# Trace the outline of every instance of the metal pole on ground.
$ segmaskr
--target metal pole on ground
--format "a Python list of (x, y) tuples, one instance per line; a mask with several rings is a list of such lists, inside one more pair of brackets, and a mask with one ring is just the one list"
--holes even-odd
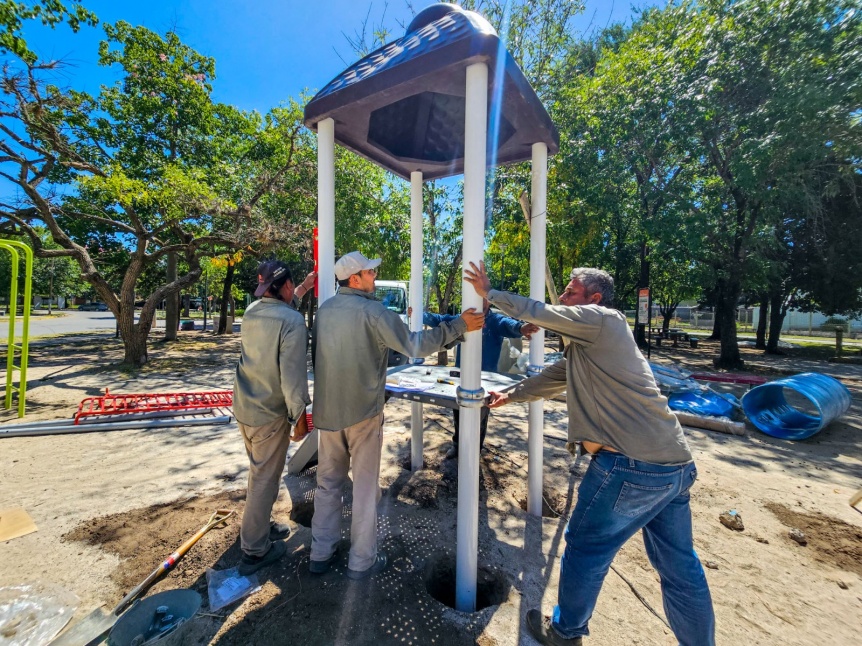
[[(531, 237), (530, 260), (530, 298), (545, 303), (545, 280), (547, 201), (547, 144), (537, 143), (532, 146), (531, 219), (530, 233)], [(543, 443), (544, 403), (542, 399), (529, 404), (528, 441), (528, 513), (541, 518), (542, 512), (543, 467)], [(530, 339), (528, 375), (532, 376), (541, 372), (544, 366), (544, 330), (540, 329)]]
[[(461, 384), (456, 391), (460, 408), (460, 428), (458, 470), (457, 550), (456, 563), (456, 609), (463, 612), (475, 611), (477, 584), (479, 476), (479, 432), (480, 412), (485, 394), (481, 384), (481, 330), (468, 333), (461, 347)], [(464, 170), (463, 261), (465, 267), (470, 261), (478, 265), (483, 260), (484, 240), (485, 190), (488, 95), (488, 66), (484, 63), (469, 65), (466, 71), (466, 102)], [(471, 308), (482, 309), (482, 300), (471, 286), (462, 278), (462, 311)]]
[(318, 285), (319, 292), (318, 307), (335, 294), (334, 255), (335, 182), (334, 119), (328, 118), (317, 123), (318, 133), (318, 230), (319, 270)]
[[(410, 329), (415, 332), (422, 330), (423, 310), (423, 176), (422, 172), (411, 172), (411, 263), (410, 286), (410, 305), (412, 312), (410, 319)], [(423, 403), (413, 401), (411, 411), (411, 470), (416, 471), (423, 467)], [(416, 363), (418, 358), (412, 356), (411, 363)]]

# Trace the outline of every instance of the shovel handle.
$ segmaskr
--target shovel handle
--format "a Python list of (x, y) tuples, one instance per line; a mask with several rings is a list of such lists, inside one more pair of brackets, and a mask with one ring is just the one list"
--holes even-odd
[(186, 541), (136, 587), (125, 596), (113, 610), (113, 614), (119, 615), (139, 596), (164, 574), (171, 570), (193, 545), (211, 529), (218, 525), (223, 523), (236, 514), (234, 510), (218, 510), (212, 514), (206, 525)]

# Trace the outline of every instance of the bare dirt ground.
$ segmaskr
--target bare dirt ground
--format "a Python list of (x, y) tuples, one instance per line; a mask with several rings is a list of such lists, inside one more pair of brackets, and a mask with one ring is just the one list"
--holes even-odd
[[(261, 572), (262, 591), (213, 613), (207, 607), (205, 570), (232, 567), (239, 559), (238, 522), (207, 534), (153, 591), (189, 587), (202, 593), (205, 605), (182, 640), (187, 644), (478, 644), (482, 646), (532, 644), (523, 618), (530, 607), (550, 611), (555, 602), (565, 521), (573, 506), (586, 463), (575, 464), (564, 448), (566, 416), (563, 402), (547, 402), (544, 459), (546, 517), (540, 520), (526, 515), (526, 408), (518, 404), (493, 412), (481, 466), (479, 530), (480, 612), (460, 614), (439, 600), (453, 597), (458, 464), (443, 459), (451, 438), (451, 416), (443, 409), (425, 406), (425, 470), (409, 472), (409, 404), (395, 399), (387, 405), (379, 531), (393, 565), (368, 583), (344, 578), (345, 558), (328, 574), (312, 578), (307, 569), (315, 469), (286, 477), (275, 515), (295, 523), (284, 560)], [(804, 355), (771, 359), (749, 350), (744, 351), (752, 370), (769, 376), (814, 369), (840, 377), (853, 395), (853, 407), (842, 419), (803, 443), (777, 440), (750, 428), (746, 438), (687, 428), (700, 478), (692, 493), (696, 550), (705, 564), (717, 614), (718, 644), (858, 644), (862, 633), (862, 516), (847, 501), (862, 484), (862, 366), (828, 364)], [(0, 587), (44, 580), (74, 592), (81, 600), (73, 623), (101, 604), (111, 606), (202, 525), (216, 508), (243, 509), (247, 461), (235, 424), (0, 439), (0, 508), (23, 506), (36, 522), (39, 531), (0, 544)], [(148, 366), (135, 372), (119, 371), (120, 345), (108, 336), (57, 341), (31, 347), (27, 420), (70, 418), (82, 398), (103, 393), (229, 389), (238, 350), (238, 337), (218, 339), (189, 331), (175, 345), (153, 344)], [(672, 633), (664, 624), (659, 582), (638, 535), (623, 548), (605, 582), (591, 625), (590, 645), (674, 644)], [(652, 358), (705, 369), (714, 353), (707, 342), (699, 350), (663, 349)], [(743, 516), (745, 531), (735, 532), (719, 524), (719, 514), (733, 508)], [(789, 538), (792, 528), (806, 533), (805, 547)], [(349, 538), (349, 503), (344, 518), (345, 549)], [(17, 422), (10, 413), (2, 413), (2, 422)]]

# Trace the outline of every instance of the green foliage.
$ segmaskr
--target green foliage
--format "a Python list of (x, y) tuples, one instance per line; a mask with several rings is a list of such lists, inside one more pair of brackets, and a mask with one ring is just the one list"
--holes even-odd
[(13, 0), (1, 0), (0, 5), (0, 54), (13, 54), (28, 63), (34, 63), (38, 56), (31, 51), (21, 34), (24, 22), (30, 20), (36, 20), (52, 28), (61, 23), (65, 23), (76, 33), (83, 25), (94, 26), (99, 22), (96, 15), (85, 8), (82, 3), (73, 2), (68, 7), (58, 0), (30, 0), (26, 2), (17, 2)]

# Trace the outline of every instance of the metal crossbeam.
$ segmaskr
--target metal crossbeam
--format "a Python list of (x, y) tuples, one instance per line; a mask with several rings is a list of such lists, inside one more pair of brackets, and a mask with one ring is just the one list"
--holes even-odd
[(111, 394), (106, 388), (106, 395), (86, 398), (79, 405), (78, 410), (74, 417), (74, 423), (78, 424), (81, 419), (86, 417), (118, 415), (159, 411), (181, 411), (232, 406), (232, 391), (219, 391), (176, 393), (163, 393)]

